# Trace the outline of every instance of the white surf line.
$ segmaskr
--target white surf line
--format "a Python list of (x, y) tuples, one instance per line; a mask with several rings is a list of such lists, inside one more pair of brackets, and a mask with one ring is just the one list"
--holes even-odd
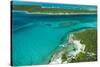
[[(64, 51), (59, 52), (58, 55), (54, 54), (54, 56), (52, 58), (50, 63), (48, 64), (63, 64), (68, 63), (72, 58), (76, 58), (74, 57), (81, 52), (84, 52), (85, 48), (85, 45), (80, 43), (80, 40), (73, 40), (73, 36), (75, 35), (71, 34), (69, 37), (69, 41), (67, 42), (72, 43), (76, 46), (77, 51), (76, 49), (76, 51), (71, 50), (69, 51), (67, 56), (72, 56), (70, 57), (66, 60), (66, 61), (62, 63), (62, 58), (61, 60), (62, 54)], [(59, 46), (64, 47), (66, 47), (64, 45), (66, 44), (63, 44)], [(71, 44), (70, 46), (72, 46)]]

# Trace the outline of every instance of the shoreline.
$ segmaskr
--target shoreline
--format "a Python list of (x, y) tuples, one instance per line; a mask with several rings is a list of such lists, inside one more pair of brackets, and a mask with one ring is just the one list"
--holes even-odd
[[(49, 64), (62, 64), (69, 63), (70, 62), (72, 58), (76, 58), (74, 57), (81, 52), (84, 52), (85, 48), (85, 45), (80, 43), (80, 40), (73, 40), (72, 37), (72, 33), (69, 38), (69, 39), (68, 43), (74, 43), (74, 45), (69, 44), (71, 45), (68, 44), (66, 43), (67, 46), (63, 47), (61, 51), (56, 53), (52, 56), (51, 61)], [(67, 60), (63, 62), (62, 61), (62, 56), (65, 52), (66, 54), (66, 50), (69, 50), (68, 54), (66, 55), (69, 56), (68, 60)], [(73, 51), (71, 50), (72, 48), (70, 50), (70, 47), (75, 47), (73, 48), (77, 49), (77, 51)]]
[(96, 14), (98, 13), (46, 13), (34, 12), (22, 11), (18, 10), (14, 10), (11, 12), (25, 12), (27, 14), (36, 14), (40, 15), (38, 14), (45, 15), (87, 15)]
[[(74, 43), (75, 48), (77, 48), (76, 52), (73, 51), (69, 51), (69, 53), (65, 54), (67, 49), (68, 50), (68, 49), (71, 50), (68, 48), (68, 45), (70, 46), (70, 45), (72, 46), (71, 44), (67, 44), (67, 43), (66, 44), (67, 44), (67, 47), (66, 46), (61, 46), (62, 47), (62, 50), (54, 54), (53, 54), (53, 56), (51, 57), (49, 64), (65, 64), (65, 63), (71, 63), (72, 59), (74, 58), (75, 59), (77, 55), (79, 55), (81, 53), (89, 55), (88, 54), (92, 56), (97, 55), (94, 53), (93, 52), (87, 52), (85, 50), (86, 49), (86, 44), (81, 43), (81, 40), (73, 39), (73, 36), (75, 36), (74, 33), (77, 33), (78, 32), (78, 33), (83, 32), (88, 30), (94, 30), (95, 28), (92, 29), (90, 28), (90, 29), (84, 29), (84, 30), (77, 31), (77, 32), (75, 31), (75, 32), (71, 32), (68, 39), (68, 43)], [(62, 60), (62, 56), (63, 54), (67, 55), (64, 57), (66, 59), (66, 61), (65, 60), (64, 61)], [(68, 56), (70, 56), (68, 57)], [(76, 45), (76, 46), (75, 45)], [(67, 56), (67, 57), (66, 56)], [(67, 59), (66, 58), (67, 58)], [(82, 61), (81, 61), (82, 62)]]

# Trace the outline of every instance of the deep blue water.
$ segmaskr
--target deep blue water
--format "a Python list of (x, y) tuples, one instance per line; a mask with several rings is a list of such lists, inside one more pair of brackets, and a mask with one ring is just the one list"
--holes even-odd
[(96, 21), (97, 23), (97, 16), (96, 14), (88, 15), (51, 15), (35, 14), (27, 14), (23, 12), (13, 12), (12, 15), (12, 59), (13, 65), (29, 65), (40, 64), (44, 64), (48, 63), (48, 62), (50, 58), (50, 57), (55, 50), (61, 43), (61, 41), (62, 37), (66, 36), (72, 32), (83, 29), (90, 28), (96, 28), (97, 24)]

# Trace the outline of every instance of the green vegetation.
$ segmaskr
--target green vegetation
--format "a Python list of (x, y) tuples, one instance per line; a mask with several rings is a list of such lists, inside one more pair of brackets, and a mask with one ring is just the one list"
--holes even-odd
[(96, 61), (97, 59), (96, 55), (92, 56), (90, 56), (86, 53), (84, 53), (80, 52), (76, 57), (71, 60), (71, 63), (80, 62), (84, 62), (88, 61), (86, 62), (92, 61)]
[(82, 9), (76, 10), (70, 9), (56, 8), (43, 8), (40, 6), (35, 5), (37, 6), (33, 5), (35, 6), (30, 6), (26, 5), (28, 6), (22, 5), (12, 5), (13, 10), (19, 10), (23, 11), (34, 12), (47, 13), (96, 13), (98, 11), (94, 10), (80, 10)]
[(67, 56), (66, 53), (63, 53), (61, 59), (62, 59), (62, 63), (63, 62), (67, 60)]
[(78, 40), (82, 40), (80, 41), (81, 43), (86, 45), (85, 51), (88, 52), (98, 53), (97, 52), (97, 30), (95, 29), (91, 30), (86, 30), (82, 32), (80, 32), (74, 33), (74, 37), (73, 38)]
[(82, 62), (86, 61), (88, 57), (87, 56), (85, 53), (80, 52), (76, 57), (71, 60), (72, 63), (75, 62), (73, 63), (78, 62)]
[[(80, 43), (85, 45), (85, 49), (84, 52), (81, 52), (75, 56), (75, 58), (71, 58), (70, 56), (67, 56), (67, 55), (69, 51), (68, 51), (69, 49), (72, 50), (71, 47), (70, 47), (72, 44), (69, 44), (70, 45), (65, 48), (62, 51), (63, 51), (61, 58), (62, 59), (62, 64), (63, 62), (68, 61), (68, 63), (75, 63), (75, 62), (89, 62), (89, 61), (96, 61), (97, 60), (97, 30), (96, 29), (87, 29), (87, 30), (83, 30), (78, 32), (75, 32), (73, 33), (74, 36), (73, 37), (74, 40), (80, 40)], [(70, 59), (68, 59), (69, 57)], [(73, 44), (74, 45), (74, 44)]]
[(70, 61), (73, 62), (81, 62), (92, 61), (96, 61), (97, 59), (97, 30), (96, 29), (92, 29), (90, 30), (86, 30), (81, 32), (77, 32), (77, 34), (75, 31), (74, 35), (74, 39), (81, 40), (80, 42), (83, 44), (85, 44), (86, 48), (85, 46), (85, 53), (82, 53), (82, 52), (78, 54), (75, 58)]

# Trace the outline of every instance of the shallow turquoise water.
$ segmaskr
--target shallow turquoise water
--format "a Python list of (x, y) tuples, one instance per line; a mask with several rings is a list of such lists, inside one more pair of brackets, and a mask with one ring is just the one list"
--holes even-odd
[[(55, 50), (61, 43), (61, 38), (62, 40), (64, 36), (68, 37), (66, 36), (71, 32), (83, 29), (90, 28), (96, 28), (96, 14), (90, 15), (49, 15), (33, 14), (27, 14), (23, 12), (13, 12), (13, 16), (12, 21), (13, 19), (12, 26), (12, 64), (15, 65), (26, 65), (43, 64), (47, 64), (50, 58), (50, 57)], [(67, 43), (67, 40), (66, 41)]]

